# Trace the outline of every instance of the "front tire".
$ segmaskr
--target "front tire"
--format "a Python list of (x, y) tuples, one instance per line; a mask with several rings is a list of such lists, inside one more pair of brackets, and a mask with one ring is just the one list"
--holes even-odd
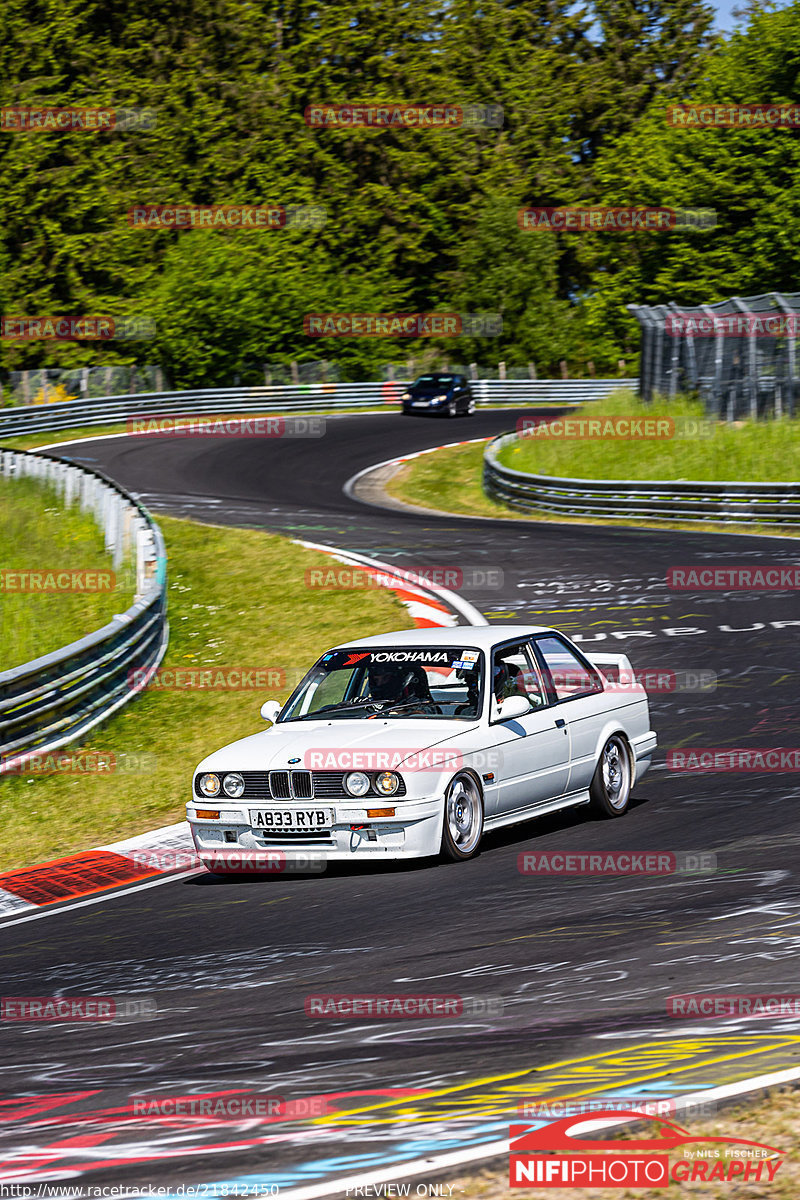
[(601, 753), (590, 787), (591, 806), (594, 812), (601, 816), (611, 818), (622, 816), (628, 808), (631, 791), (632, 770), (630, 750), (624, 736), (617, 734), (608, 739)]
[(476, 779), (467, 772), (460, 772), (451, 781), (445, 794), (443, 827), (441, 847), (442, 856), (452, 861), (463, 861), (471, 857), (477, 852), (482, 838), (484, 821), (483, 796)]
[(447, 408), (447, 414), (449, 418), (456, 418), (458, 410), (457, 407), (457, 402), (454, 398), (453, 400), (449, 401)]

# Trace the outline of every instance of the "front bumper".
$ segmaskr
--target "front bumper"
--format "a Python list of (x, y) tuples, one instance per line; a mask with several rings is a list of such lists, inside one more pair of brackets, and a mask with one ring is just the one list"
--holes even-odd
[(403, 408), (405, 412), (415, 412), (419, 413), (430, 412), (438, 412), (445, 408), (449, 402), (448, 398), (443, 400), (432, 402), (431, 401), (417, 402), (408, 401), (403, 403)]
[[(249, 808), (257, 806), (255, 801), (249, 801), (242, 805), (230, 801), (220, 808), (220, 819), (197, 818), (197, 809), (208, 809), (210, 802), (194, 798), (187, 806), (187, 816), (198, 857), (209, 866), (224, 853), (247, 852), (248, 856), (262, 852), (266, 858), (275, 852), (313, 852), (327, 861), (359, 859), (393, 859), (426, 857), (438, 854), (441, 845), (443, 814), (443, 795), (404, 801), (395, 803), (396, 817), (368, 818), (366, 807), (359, 807), (357, 801), (324, 801), (324, 806), (335, 810), (332, 829), (313, 833), (275, 835), (253, 827), (249, 822)], [(275, 807), (305, 807), (301, 801)]]

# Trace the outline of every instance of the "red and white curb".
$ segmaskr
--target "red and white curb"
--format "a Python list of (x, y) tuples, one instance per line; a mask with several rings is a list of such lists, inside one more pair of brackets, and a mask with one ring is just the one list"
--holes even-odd
[[(137, 885), (157, 877), (201, 869), (202, 865), (195, 852), (188, 823), (184, 821), (147, 832), (127, 840), (36, 865), (0, 874), (0, 918), (15, 916), (69, 901), (89, 897), (127, 885)], [(151, 850), (151, 855), (141, 852)]]
[[(126, 840), (41, 864), (0, 874), (0, 920), (32, 913), (38, 909), (95, 896), (127, 885), (140, 886), (167, 876), (205, 870), (195, 852), (188, 823), (182, 822), (143, 833)], [(296, 544), (324, 553), (344, 564), (357, 566), (374, 578), (376, 586), (387, 588), (397, 593), (417, 628), (448, 628), (458, 624), (460, 616), (467, 625), (486, 625), (487, 621), (472, 605), (450, 590), (433, 584), (417, 582), (414, 572), (400, 570), (377, 560), (352, 552), (296, 539)]]
[(458, 618), (462, 616), (464, 624), (485, 626), (489, 623), (480, 612), (455, 592), (422, 579), (413, 571), (404, 570), (358, 553), (294, 538), (296, 544), (328, 555), (344, 564), (358, 567), (374, 578), (376, 586), (382, 586), (394, 591), (408, 610), (415, 626), (420, 628), (443, 627), (452, 627), (460, 623)]

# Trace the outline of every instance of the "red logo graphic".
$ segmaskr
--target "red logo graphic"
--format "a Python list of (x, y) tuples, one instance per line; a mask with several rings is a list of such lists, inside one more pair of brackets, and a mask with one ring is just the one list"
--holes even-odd
[[(784, 1152), (768, 1145), (728, 1136), (694, 1135), (682, 1127), (664, 1119), (655, 1120), (657, 1136), (628, 1140), (587, 1140), (570, 1136), (571, 1131), (588, 1123), (586, 1116), (569, 1116), (537, 1128), (524, 1125), (511, 1125), (510, 1187), (547, 1186), (551, 1187), (622, 1186), (665, 1186), (672, 1182), (749, 1179), (772, 1182), (781, 1164)], [(626, 1120), (642, 1121), (642, 1114), (633, 1110), (626, 1112), (610, 1109), (593, 1114), (592, 1123), (606, 1120), (617, 1124)], [(708, 1147), (698, 1159), (684, 1155), (671, 1164), (666, 1153), (700, 1145)], [(748, 1150), (732, 1150), (727, 1155), (722, 1152), (727, 1147), (744, 1147)]]
[(358, 653), (350, 653), (342, 665), (344, 667), (353, 665), (358, 662), (370, 656), (370, 652), (362, 652)]

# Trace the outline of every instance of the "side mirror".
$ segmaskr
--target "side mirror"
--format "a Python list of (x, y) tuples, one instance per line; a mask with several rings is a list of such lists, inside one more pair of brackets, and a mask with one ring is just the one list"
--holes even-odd
[(504, 700), (499, 707), (499, 719), (503, 721), (523, 716), (531, 711), (531, 706), (527, 698), (521, 695), (512, 695)]
[(282, 706), (280, 703), (274, 700), (267, 700), (261, 705), (260, 714), (263, 719), (274, 724), (277, 717), (281, 710)]

